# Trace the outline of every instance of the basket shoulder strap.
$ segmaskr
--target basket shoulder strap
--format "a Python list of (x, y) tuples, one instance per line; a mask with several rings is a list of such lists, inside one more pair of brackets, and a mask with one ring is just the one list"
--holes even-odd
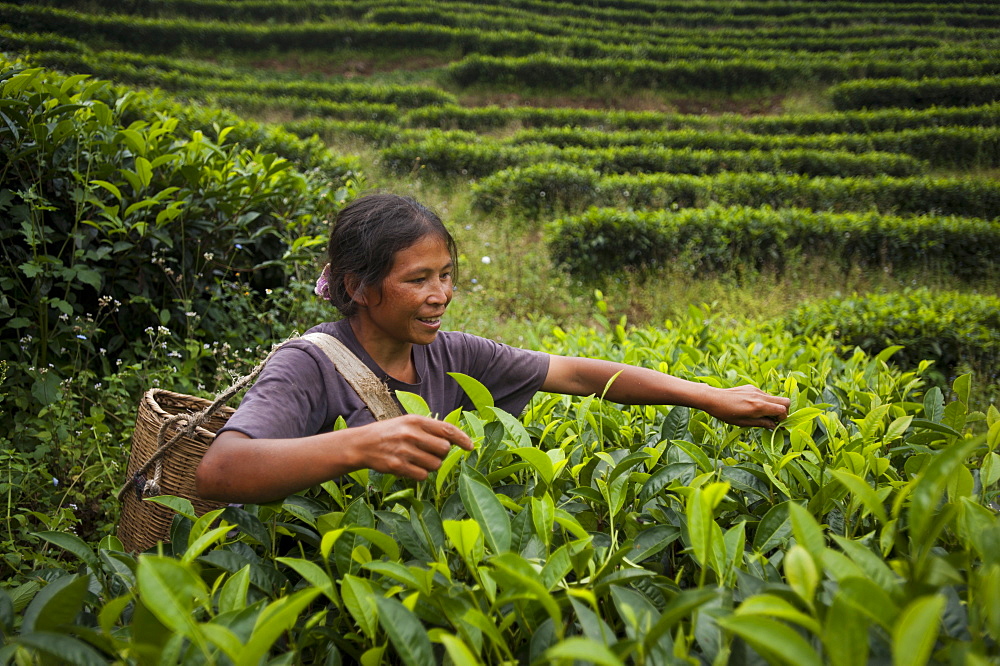
[(383, 420), (403, 415), (400, 408), (389, 392), (388, 387), (348, 348), (336, 337), (323, 333), (309, 333), (300, 337), (314, 344), (328, 356), (336, 369), (347, 381), (367, 405), (377, 420)]

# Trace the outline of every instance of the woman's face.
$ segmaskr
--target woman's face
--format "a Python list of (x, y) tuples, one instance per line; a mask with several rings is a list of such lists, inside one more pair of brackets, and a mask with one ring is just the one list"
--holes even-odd
[(453, 267), (451, 255), (444, 240), (436, 235), (426, 235), (412, 245), (396, 253), (390, 270), (381, 284), (381, 293), (374, 289), (366, 291), (359, 314), (362, 320), (365, 334), (391, 343), (429, 344), (434, 340), (441, 325), (441, 319), (453, 295), (452, 273)]

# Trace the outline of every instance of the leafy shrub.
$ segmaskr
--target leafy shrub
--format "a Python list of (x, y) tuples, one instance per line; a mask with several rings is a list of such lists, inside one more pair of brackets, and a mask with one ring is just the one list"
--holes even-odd
[(910, 176), (926, 172), (926, 165), (911, 157), (875, 152), (859, 154), (842, 151), (821, 151), (804, 149), (740, 151), (736, 150), (700, 151), (649, 146), (626, 146), (594, 149), (574, 147), (559, 148), (546, 144), (521, 143), (513, 145), (487, 139), (464, 144), (433, 133), (423, 140), (390, 146), (381, 151), (383, 162), (396, 172), (409, 172), (416, 164), (437, 176), (482, 177), (503, 169), (541, 163), (565, 163), (607, 174), (667, 172), (704, 175), (725, 172), (795, 173), (831, 176), (875, 175)]
[[(929, 77), (985, 77), (997, 73), (997, 62), (970, 59), (942, 60), (930, 55), (920, 61), (911, 57), (904, 60), (884, 58), (881, 54), (834, 60), (799, 59), (792, 54), (779, 58), (756, 57), (752, 51), (733, 60), (692, 59), (661, 62), (643, 59), (611, 58), (574, 58), (537, 53), (521, 57), (471, 55), (448, 66), (448, 75), (455, 84), (466, 87), (485, 83), (505, 87), (515, 86), (542, 89), (572, 90), (576, 88), (599, 89), (606, 87), (617, 89), (663, 89), (677, 91), (711, 90), (726, 93), (750, 90), (787, 90), (791, 86), (817, 80), (827, 82), (844, 81), (860, 77), (914, 79)], [(995, 100), (994, 96), (976, 101), (970, 99), (968, 103), (982, 103)]]
[[(3, 245), (0, 343), (4, 358), (18, 360), (18, 374), (34, 367), (34, 375), (11, 377), (21, 384), (26, 380), (39, 404), (52, 403), (58, 383), (84, 365), (119, 356), (134, 341), (146, 338), (145, 329), (167, 327), (197, 338), (227, 340), (237, 335), (232, 318), (216, 304), (225, 289), (221, 281), (240, 281), (245, 289), (270, 290), (287, 282), (286, 266), (309, 247), (324, 242), (322, 224), (348, 194), (342, 181), (331, 181), (323, 170), (296, 171), (286, 159), (226, 142), (230, 130), (220, 128), (218, 144), (194, 129), (188, 139), (180, 136), (177, 119), (143, 114), (146, 120), (125, 120), (135, 96), (118, 94), (105, 82), (55, 76), (39, 69), (22, 69), (8, 64), (2, 73), (4, 123), (0, 128), (4, 167), (0, 175), (1, 236)], [(79, 348), (84, 357), (66, 355)]]
[(884, 176), (861, 178), (814, 177), (760, 173), (723, 173), (711, 176), (695, 176), (680, 174), (602, 175), (593, 170), (544, 163), (528, 167), (504, 169), (472, 185), (474, 206), (485, 212), (503, 208), (515, 216), (536, 219), (542, 214), (581, 212), (590, 206), (600, 206), (673, 209), (708, 206), (712, 204), (810, 208), (818, 210), (876, 210), (885, 214), (927, 213), (992, 218), (1000, 208), (1000, 188), (994, 180), (983, 178), (939, 178), (925, 177), (895, 178)]
[(825, 258), (846, 268), (857, 266), (869, 269), (942, 272), (972, 281), (988, 280), (998, 272), (994, 248), (1000, 244), (1000, 230), (994, 222), (971, 218), (926, 216), (896, 217), (872, 213), (846, 214), (815, 212), (809, 210), (711, 206), (707, 208), (672, 211), (629, 211), (593, 208), (578, 216), (554, 220), (544, 226), (544, 235), (552, 260), (580, 278), (657, 268), (676, 262), (697, 271), (739, 272), (748, 269), (781, 269), (796, 257)]
[(1000, 79), (994, 76), (968, 77), (953, 76), (949, 78), (929, 78), (917, 81), (895, 78), (848, 81), (837, 84), (829, 90), (834, 107), (839, 110), (862, 109), (876, 109), (890, 107), (925, 108), (936, 106), (982, 105), (1000, 100)]
[(966, 169), (1000, 166), (1000, 127), (926, 127), (880, 132), (865, 131), (843, 134), (770, 135), (748, 131), (755, 128), (702, 131), (687, 129), (656, 131), (605, 131), (563, 127), (519, 131), (504, 140), (513, 144), (545, 143), (564, 147), (577, 146), (590, 148), (636, 146), (663, 148), (727, 151), (750, 151), (803, 150), (846, 151), (863, 154), (874, 151), (902, 153), (927, 161), (932, 165)]
[(951, 377), (960, 367), (972, 367), (981, 372), (985, 379), (996, 381), (1000, 376), (1000, 298), (990, 295), (973, 295), (954, 292), (934, 292), (924, 288), (895, 293), (837, 298), (801, 306), (788, 315), (786, 320), (790, 330), (805, 334), (818, 333), (830, 335), (849, 348), (857, 347), (874, 354), (890, 346), (902, 345), (893, 359), (905, 367), (916, 367), (922, 360), (934, 360), (937, 371), (945, 377)]
[(995, 127), (1000, 123), (1000, 104), (993, 103), (972, 107), (937, 107), (919, 110), (901, 109), (747, 117), (735, 114), (724, 114), (717, 117), (695, 114), (572, 108), (486, 106), (469, 108), (451, 104), (410, 109), (401, 117), (404, 126), (444, 129), (459, 129), (485, 132), (515, 127), (530, 128), (592, 127), (603, 130), (642, 130), (658, 131), (684, 129), (737, 131), (768, 135), (777, 134), (805, 135), (817, 134), (885, 132), (944, 126), (972, 126)]
[[(475, 439), (475, 451), (454, 450), (429, 480), (418, 484), (363, 470), (281, 502), (222, 509), (197, 517), (184, 500), (160, 498), (177, 512), (171, 537), (160, 553), (127, 554), (113, 535), (89, 543), (62, 529), (43, 529), (33, 535), (45, 568), (9, 582), (0, 593), (3, 654), (24, 662), (72, 655), (79, 663), (125, 660), (138, 653), (153, 661), (258, 663), (278, 658), (301, 663), (384, 660), (408, 664), (498, 662), (553, 663), (564, 659), (613, 664), (737, 658), (750, 662), (792, 655), (797, 663), (857, 664), (891, 656), (901, 663), (946, 663), (972, 655), (985, 661), (997, 648), (1000, 560), (991, 545), (1000, 527), (990, 508), (1000, 477), (1000, 411), (977, 414), (968, 410), (969, 376), (955, 380), (956, 401), (946, 403), (940, 390), (923, 391), (921, 372), (902, 372), (860, 352), (841, 359), (830, 339), (793, 337), (779, 328), (736, 331), (696, 308), (689, 316), (660, 329), (556, 330), (541, 343), (547, 351), (626, 360), (727, 386), (751, 381), (791, 397), (791, 417), (774, 433), (725, 427), (687, 408), (619, 407), (592, 397), (538, 396), (522, 420), (493, 408), (490, 394), (470, 380), (464, 383), (478, 409), (449, 417)], [(403, 395), (410, 411), (424, 411), (418, 398)], [(988, 428), (987, 436), (967, 437), (976, 425)]]
[(383, 104), (395, 104), (401, 107), (419, 106), (454, 102), (453, 96), (435, 88), (409, 85), (375, 86), (360, 83), (266, 78), (222, 70), (213, 75), (184, 71), (200, 67), (181, 63), (172, 64), (170, 58), (152, 58), (150, 64), (140, 57), (123, 57), (115, 52), (100, 52), (87, 54), (65, 53), (39, 53), (31, 56), (33, 62), (72, 73), (92, 74), (134, 86), (149, 86), (189, 94), (231, 93), (297, 97), (345, 103), (352, 102)]

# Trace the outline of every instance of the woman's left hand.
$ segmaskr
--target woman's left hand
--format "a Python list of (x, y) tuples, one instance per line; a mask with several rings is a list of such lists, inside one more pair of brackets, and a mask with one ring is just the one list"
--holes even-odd
[(780, 396), (771, 395), (751, 385), (744, 385), (726, 389), (716, 389), (711, 397), (711, 403), (703, 408), (710, 415), (732, 425), (762, 427), (774, 429), (782, 419), (787, 418), (790, 399)]

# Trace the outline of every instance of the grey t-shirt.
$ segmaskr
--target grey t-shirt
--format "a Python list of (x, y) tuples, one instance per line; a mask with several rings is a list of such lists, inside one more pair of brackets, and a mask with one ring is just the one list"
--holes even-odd
[[(465, 333), (441, 331), (430, 345), (413, 345), (413, 358), (419, 382), (410, 384), (389, 377), (364, 350), (356, 338), (347, 320), (320, 324), (307, 331), (326, 333), (337, 337), (388, 385), (391, 393), (400, 390), (418, 394), (427, 402), (432, 413), (442, 418), (460, 406), (469, 410), (472, 405), (465, 393), (448, 372), (459, 372), (477, 379), (489, 389), (498, 408), (518, 415), (541, 386), (548, 369), (548, 354), (517, 348)], [(343, 416), (348, 426), (364, 425), (375, 420), (367, 406), (319, 348), (305, 340), (292, 340), (276, 352), (245, 396), (236, 412), (219, 432), (235, 430), (254, 438), (290, 438), (307, 436), (330, 430), (339, 416)]]

